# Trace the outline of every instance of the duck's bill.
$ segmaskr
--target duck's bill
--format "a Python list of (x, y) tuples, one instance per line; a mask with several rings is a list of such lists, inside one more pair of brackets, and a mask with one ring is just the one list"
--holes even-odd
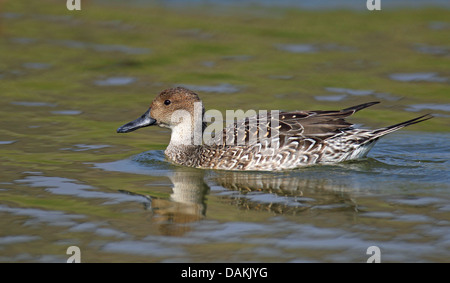
[(150, 117), (150, 109), (148, 109), (141, 117), (122, 126), (117, 129), (117, 133), (126, 133), (131, 132), (140, 128), (150, 126), (156, 123), (156, 120)]

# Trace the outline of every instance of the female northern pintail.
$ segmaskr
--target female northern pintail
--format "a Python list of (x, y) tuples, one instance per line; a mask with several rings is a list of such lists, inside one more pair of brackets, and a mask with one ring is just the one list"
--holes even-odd
[[(141, 117), (118, 128), (117, 133), (127, 133), (143, 127), (155, 125), (172, 129), (170, 142), (165, 151), (166, 157), (176, 164), (206, 169), (249, 170), (271, 171), (289, 169), (316, 164), (330, 164), (365, 157), (369, 151), (380, 137), (410, 125), (433, 118), (429, 114), (418, 117), (414, 119), (390, 126), (373, 130), (356, 128), (344, 119), (360, 110), (380, 102), (371, 102), (347, 108), (337, 111), (301, 111), (261, 114), (246, 118), (236, 122), (222, 131), (217, 131), (214, 138), (207, 140), (202, 138), (206, 132), (205, 113), (202, 102), (197, 94), (185, 88), (178, 87), (164, 90), (155, 98), (149, 108)], [(200, 133), (200, 138), (195, 133)]]

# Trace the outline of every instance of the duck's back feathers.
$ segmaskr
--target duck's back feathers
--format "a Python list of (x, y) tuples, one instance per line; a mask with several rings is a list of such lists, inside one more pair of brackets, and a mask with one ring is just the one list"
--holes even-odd
[(279, 137), (280, 141), (280, 146), (282, 146), (294, 137), (303, 138), (312, 138), (322, 140), (326, 139), (341, 133), (346, 130), (352, 129), (353, 124), (344, 119), (358, 111), (380, 102), (370, 102), (335, 111), (322, 111), (324, 110), (309, 111), (277, 112), (277, 116), (272, 112), (262, 115), (258, 115), (245, 118), (227, 126), (223, 131), (223, 135), (221, 139), (216, 139), (216, 142), (222, 141), (226, 145), (248, 145), (254, 143), (259, 143), (263, 139), (270, 139)]

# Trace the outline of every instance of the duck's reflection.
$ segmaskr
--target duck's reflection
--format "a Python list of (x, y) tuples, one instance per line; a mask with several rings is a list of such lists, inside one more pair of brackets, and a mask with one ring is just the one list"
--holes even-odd
[(348, 209), (353, 210), (357, 209), (353, 199), (346, 185), (326, 178), (319, 178), (310, 176), (296, 172), (280, 173), (268, 173), (222, 172), (214, 178), (218, 185), (229, 190), (230, 190), (224, 200), (236, 206), (237, 205), (240, 209), (266, 211), (273, 214), (294, 215), (298, 214), (306, 210), (317, 209)]
[(211, 171), (176, 167), (169, 176), (173, 186), (170, 198), (152, 198), (151, 209), (153, 213), (152, 221), (158, 223), (163, 234), (176, 236), (181, 235), (190, 230), (188, 223), (195, 222), (206, 217), (207, 211), (207, 196), (222, 203), (228, 204), (239, 209), (254, 211), (265, 211), (272, 214), (295, 215), (300, 214), (304, 211), (313, 209), (342, 210), (356, 210), (357, 207), (345, 182), (341, 184), (335, 180), (331, 181), (325, 177), (309, 176), (298, 172), (282, 173)]
[(205, 183), (204, 176), (204, 172), (190, 168), (174, 170), (173, 174), (168, 176), (173, 185), (171, 194), (169, 199), (163, 198), (153, 198), (151, 207), (153, 214), (152, 221), (159, 223), (161, 233), (165, 235), (175, 236), (179, 236), (190, 230), (188, 223), (195, 222), (205, 217), (206, 213), (206, 197), (209, 191), (209, 186)]

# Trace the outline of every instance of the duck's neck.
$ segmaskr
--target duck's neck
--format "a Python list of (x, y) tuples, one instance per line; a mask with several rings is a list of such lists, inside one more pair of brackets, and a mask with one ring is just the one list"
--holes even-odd
[[(197, 125), (191, 121), (183, 124), (183, 122), (171, 127), (172, 132), (170, 142), (168, 146), (165, 151), (166, 156), (170, 159), (176, 163), (184, 165), (194, 166), (193, 162), (198, 159), (198, 151), (201, 147), (203, 142), (203, 132), (206, 127), (206, 123), (201, 123)], [(190, 121), (186, 119), (185, 121)]]
[(171, 127), (171, 137), (169, 147), (184, 146), (197, 146), (203, 144), (203, 133), (206, 127), (206, 123), (201, 122), (200, 124), (196, 124), (191, 121), (189, 121), (186, 123), (183, 122)]

